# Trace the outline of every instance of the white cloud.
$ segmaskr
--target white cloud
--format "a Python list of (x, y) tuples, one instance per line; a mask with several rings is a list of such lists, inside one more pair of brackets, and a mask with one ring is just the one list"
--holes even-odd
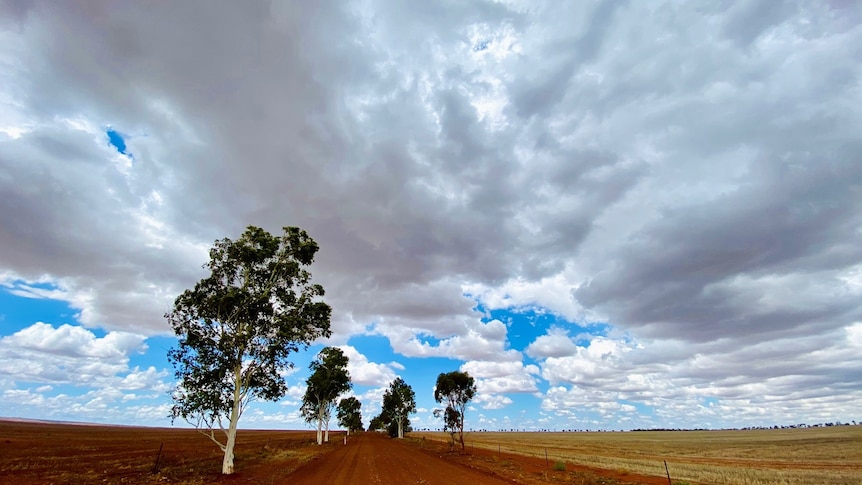
[(513, 402), (509, 397), (498, 395), (478, 395), (475, 400), (476, 404), (481, 404), (482, 409), (491, 410), (501, 409), (509, 405)]
[(349, 359), (348, 364), (348, 371), (351, 377), (351, 381), (356, 384), (371, 386), (381, 386), (388, 385), (396, 376), (395, 372), (386, 364), (381, 364), (368, 361), (367, 357), (359, 352), (352, 346), (344, 345), (339, 347)]
[[(38, 322), (13, 334), (0, 338), (0, 373), (12, 380), (2, 384), (5, 405), (2, 414), (19, 416), (120, 423), (163, 423), (168, 413), (168, 405), (151, 402), (164, 403), (166, 394), (172, 386), (167, 382), (168, 372), (151, 366), (144, 369), (129, 367), (129, 354), (143, 352), (147, 348), (143, 336), (124, 332), (110, 332), (101, 338), (83, 327), (68, 325), (54, 327), (46, 323)], [(33, 390), (17, 388), (23, 383), (44, 383)], [(58, 392), (66, 386), (73, 386), (75, 393)]]
[(563, 357), (577, 353), (578, 349), (577, 345), (572, 341), (567, 330), (559, 327), (551, 327), (545, 335), (540, 336), (525, 349), (525, 353), (531, 357), (539, 359), (550, 357)]
[[(521, 353), (507, 347), (506, 326), (498, 320), (483, 322), (472, 319), (465, 319), (460, 327), (452, 327), (453, 334), (440, 338), (441, 332), (427, 332), (422, 329), (378, 325), (374, 330), (389, 338), (395, 351), (408, 357), (448, 357), (463, 360), (480, 360), (503, 361), (518, 360)], [(435, 342), (428, 341), (427, 336), (438, 340)]]
[(7, 389), (3, 391), (0, 411), (3, 415), (39, 419), (64, 420), (119, 424), (133, 423), (163, 426), (170, 411), (170, 405), (162, 399), (154, 403), (150, 400), (137, 397), (131, 400), (125, 399), (126, 394), (108, 388), (90, 391), (80, 395), (59, 394), (50, 396), (24, 389)]
[(579, 286), (571, 283), (578, 280), (576, 275), (563, 272), (552, 276), (542, 278), (536, 281), (527, 281), (521, 278), (510, 280), (501, 285), (492, 287), (482, 284), (468, 284), (463, 286), (463, 292), (479, 300), (489, 309), (544, 308), (563, 316), (569, 321), (587, 323), (597, 321), (598, 317), (592, 314), (582, 307), (574, 297), (573, 292)]
[(0, 338), (0, 349), (2, 353), (0, 360), (0, 372), (18, 380), (51, 383), (88, 383), (98, 380), (109, 380), (124, 372), (128, 372), (129, 353), (146, 351), (144, 336), (123, 332), (111, 332), (100, 338), (82, 327), (65, 324), (56, 328), (46, 323), (38, 322), (11, 335)]
[(519, 361), (496, 362), (492, 361), (469, 361), (461, 366), (460, 371), (469, 373), (475, 379), (479, 394), (488, 396), (493, 394), (512, 393), (532, 393), (538, 390), (535, 377), (532, 375), (534, 370), (533, 366), (524, 366), (523, 362)]
[[(789, 424), (834, 421), (827, 413), (852, 414), (848, 406), (862, 390), (847, 387), (853, 369), (861, 365), (854, 339), (855, 324), (844, 331), (822, 336), (821, 340), (808, 342), (790, 339), (739, 347), (717, 344), (694, 346), (684, 353), (678, 351), (674, 342), (653, 341), (643, 344), (597, 336), (587, 347), (579, 347), (575, 354), (565, 357), (551, 357), (541, 362), (542, 376), (552, 384), (543, 398), (542, 408), (586, 427), (614, 427), (623, 418), (636, 411), (629, 403), (637, 403), (655, 411), (655, 421), (648, 415), (629, 416), (628, 427), (717, 427), (774, 424)], [(585, 413), (593, 418), (584, 418)]]
[(614, 376), (625, 377), (624, 369), (629, 365), (625, 354), (634, 350), (631, 345), (623, 341), (610, 339), (603, 337), (595, 337), (587, 347), (578, 346), (575, 352), (570, 355), (561, 357), (549, 357), (542, 364), (542, 377), (553, 385), (562, 382), (586, 384), (598, 378), (614, 378)]

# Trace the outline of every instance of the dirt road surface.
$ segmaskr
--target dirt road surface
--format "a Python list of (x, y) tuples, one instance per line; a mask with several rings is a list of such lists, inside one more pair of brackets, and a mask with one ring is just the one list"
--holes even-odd
[(471, 485), (511, 485), (511, 482), (482, 471), (471, 469), (439, 457), (431, 453), (425, 453), (397, 440), (393, 440), (378, 433), (367, 433), (350, 438), (347, 445), (320, 456), (296, 470), (290, 477), (290, 483), (296, 485), (329, 483), (336, 484), (403, 485), (413, 484), (420, 485), (450, 485), (454, 483), (467, 483)]

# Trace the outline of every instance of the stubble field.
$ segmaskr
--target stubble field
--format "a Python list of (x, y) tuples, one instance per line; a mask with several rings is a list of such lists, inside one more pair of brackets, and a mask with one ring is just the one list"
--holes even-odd
[[(468, 453), (471, 448), (528, 455), (544, 460), (546, 455), (549, 466), (581, 466), (617, 471), (621, 476), (630, 473), (666, 477), (665, 460), (674, 483), (698, 483), (740, 485), (763, 485), (767, 484), (800, 485), (819, 484), (862, 485), (862, 426), (834, 426), (813, 428), (724, 431), (676, 431), (564, 433), (560, 432), (546, 433), (467, 433), (465, 437)], [(414, 435), (440, 441), (447, 440), (449, 436), (442, 433), (414, 433)]]
[[(163, 483), (190, 485), (222, 482), (225, 478), (220, 473), (223, 454), (213, 442), (195, 430), (175, 428), (150, 428), (0, 421), (0, 483), (29, 484), (122, 484)], [(313, 431), (270, 431), (240, 430), (235, 451), (235, 464), (242, 473), (235, 474), (232, 483), (281, 483), (299, 466), (331, 447), (315, 447)]]

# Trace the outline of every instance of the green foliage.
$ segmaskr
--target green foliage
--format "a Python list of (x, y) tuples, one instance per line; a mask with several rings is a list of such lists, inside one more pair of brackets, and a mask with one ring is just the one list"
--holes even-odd
[(308, 366), (312, 373), (306, 381), (307, 387), (300, 411), (307, 422), (318, 421), (318, 430), (323, 423), (328, 423), (336, 399), (342, 394), (350, 390), (352, 385), (347, 367), (349, 359), (340, 349), (333, 347), (325, 347)]
[(403, 437), (403, 433), (407, 431), (405, 423), (409, 423), (409, 414), (416, 412), (415, 394), (412, 388), (402, 378), (397, 377), (390, 385), (384, 394), (382, 404), (381, 419), (390, 425), (394, 423), (396, 432), (395, 437)]
[(373, 417), (370, 422), (368, 427), (368, 431), (374, 431), (378, 430), (383, 429), (388, 426), (383, 414)]
[(566, 471), (566, 463), (562, 461), (555, 461), (554, 465), (553, 466), (553, 470), (558, 471)]
[(340, 401), (337, 407), (337, 416), (339, 424), (350, 431), (354, 431), (361, 430), (363, 427), (361, 415), (361, 402), (356, 398), (351, 396)]
[[(386, 430), (388, 435), (392, 438), (399, 438), (399, 434), (398, 423), (392, 419), (386, 426)], [(402, 423), (402, 433), (405, 434), (413, 431), (412, 427), (410, 423), (409, 417), (404, 417)]]
[(463, 436), (466, 405), (470, 402), (475, 395), (477, 390), (474, 379), (466, 372), (455, 371), (439, 374), (435, 385), (434, 396), (437, 403), (446, 403), (446, 410), (443, 414), (444, 420), (444, 426), (449, 428), (454, 441), (454, 431), (458, 432), (462, 451), (464, 451), (465, 447)]
[(454, 448), (455, 440), (455, 435), (458, 431), (458, 426), (461, 421), (460, 417), (460, 413), (451, 407), (448, 406), (444, 409), (434, 409), (434, 416), (440, 418), (442, 417), (444, 423), (443, 430), (444, 432), (448, 432), (450, 436), (450, 451)]
[(238, 240), (223, 239), (216, 242), (210, 252), (210, 261), (204, 266), (212, 273), (176, 298), (173, 311), (165, 315), (179, 340), (178, 346), (167, 353), (179, 383), (173, 394), (172, 420), (180, 417), (199, 427), (219, 425), (237, 408), (240, 414), (249, 399), (278, 400), (286, 393), (287, 386), (280, 372), (294, 365), (288, 359), (289, 354), (307, 346), (318, 337), (330, 335), (330, 307), (318, 299), (325, 294), (321, 285), (311, 284), (311, 275), (306, 269), (313, 261), (318, 246), (306, 232), (296, 227), (285, 227), (282, 237), (274, 236), (260, 228), (249, 226)]

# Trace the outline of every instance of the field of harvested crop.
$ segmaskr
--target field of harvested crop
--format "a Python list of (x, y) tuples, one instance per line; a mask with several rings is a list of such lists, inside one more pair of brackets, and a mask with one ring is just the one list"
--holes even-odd
[[(674, 483), (701, 483), (739, 485), (783, 484), (788, 485), (828, 484), (855, 485), (862, 483), (862, 425), (817, 428), (739, 431), (694, 431), (590, 433), (467, 433), (465, 437), (468, 452), (473, 448), (535, 456), (547, 460), (551, 468), (556, 463), (578, 465), (617, 471), (621, 474), (630, 473), (658, 476), (666, 475), (665, 460)], [(415, 433), (411, 436), (443, 441), (449, 437), (442, 433)]]
[[(149, 428), (0, 421), (0, 483), (31, 484), (132, 484), (147, 483), (196, 484), (217, 483), (227, 479), (220, 474), (223, 454), (210, 440), (194, 430), (170, 428)], [(304, 431), (239, 431), (235, 457), (238, 473), (231, 477), (233, 483), (280, 483), (298, 467), (315, 456), (331, 449), (335, 445), (319, 447), (314, 444), (314, 433)]]

